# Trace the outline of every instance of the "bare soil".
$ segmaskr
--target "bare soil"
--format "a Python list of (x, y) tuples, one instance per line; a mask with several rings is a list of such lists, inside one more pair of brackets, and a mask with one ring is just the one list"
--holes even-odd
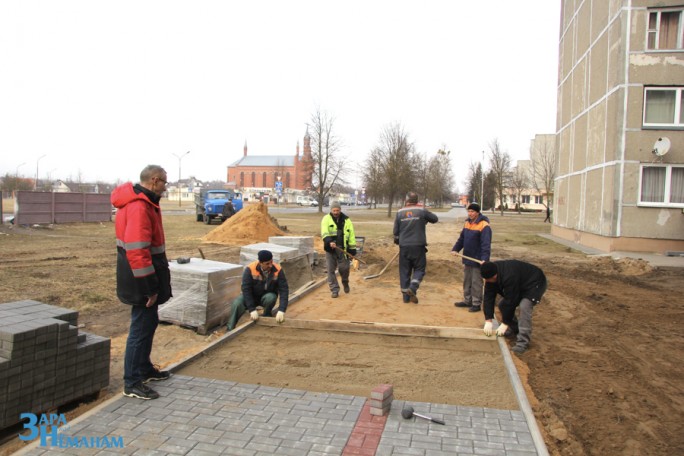
[[(646, 455), (681, 454), (684, 448), (684, 398), (681, 387), (684, 374), (684, 338), (680, 330), (684, 319), (683, 270), (652, 267), (641, 261), (589, 257), (536, 236), (550, 231), (542, 216), (489, 215), (493, 224), (493, 259), (515, 258), (538, 264), (547, 274), (550, 289), (535, 310), (533, 342), (527, 353), (514, 358), (551, 455)], [(115, 258), (113, 223), (30, 227), (0, 226), (0, 303), (31, 299), (78, 310), (84, 330), (112, 338), (110, 386), (96, 402), (79, 406), (69, 412), (73, 417), (122, 390), (122, 359), (129, 319), (129, 309), (117, 301), (114, 288)], [(461, 299), (462, 267), (449, 253), (461, 225), (452, 221), (429, 226), (428, 272), (419, 293), (419, 305), (401, 303), (396, 262), (381, 278), (365, 281), (362, 277), (379, 271), (397, 250), (390, 242), (391, 222), (382, 211), (350, 211), (358, 233), (367, 235), (363, 256), (370, 266), (352, 273), (352, 293), (333, 300), (324, 286), (290, 307), (287, 319), (331, 319), (444, 326), (482, 327), (482, 317), (454, 307), (453, 302)], [(198, 246), (209, 259), (237, 263), (240, 246), (203, 243), (201, 238), (215, 228), (196, 223), (194, 213), (177, 214), (165, 207), (168, 257), (199, 256)], [(158, 329), (152, 358), (162, 366), (170, 365), (207, 345), (226, 330), (205, 336), (177, 326), (163, 325)], [(289, 225), (288, 235), (316, 235), (321, 214), (279, 215), (279, 226)], [(421, 366), (435, 381), (436, 389), (442, 388), (445, 351), (434, 357), (420, 357)], [(290, 366), (276, 371), (293, 387), (316, 390)], [(0, 454), (8, 454), (22, 446), (13, 430), (5, 433), (5, 442), (0, 448)], [(325, 343), (308, 344), (311, 360), (328, 352), (345, 350)], [(332, 368), (336, 372), (353, 371), (369, 363), (363, 358)], [(269, 339), (277, 353), (287, 357), (285, 348)], [(406, 360), (397, 368), (406, 369)]]

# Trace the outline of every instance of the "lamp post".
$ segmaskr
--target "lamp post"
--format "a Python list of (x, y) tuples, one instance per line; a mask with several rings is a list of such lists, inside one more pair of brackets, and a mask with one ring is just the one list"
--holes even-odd
[(482, 157), (483, 155), (481, 170), (481, 189), (480, 202), (481, 210), (484, 209), (484, 165), (485, 153), (486, 152), (482, 151)]
[(16, 191), (18, 187), (18, 176), (19, 168), (27, 163), (24, 162), (18, 165), (17, 165), (15, 173), (15, 180), (14, 184), (13, 197), (16, 195)]
[(37, 185), (39, 177), (39, 164), (40, 160), (46, 156), (46, 154), (44, 154), (37, 159), (36, 166), (36, 176), (34, 184), (34, 191), (38, 190), (37, 189)]
[(178, 198), (179, 208), (181, 205), (181, 159), (190, 153), (190, 151), (187, 151), (187, 152), (181, 155), (180, 156), (174, 153), (171, 153), (178, 159), (179, 169), (179, 175), (177, 188), (178, 194)]

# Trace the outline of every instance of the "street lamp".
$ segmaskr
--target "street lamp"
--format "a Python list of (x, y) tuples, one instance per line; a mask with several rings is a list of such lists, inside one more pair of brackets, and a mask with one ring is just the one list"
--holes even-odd
[(482, 157), (483, 155), (481, 170), (481, 190), (480, 203), (481, 209), (484, 209), (484, 189), (483, 191), (484, 185), (484, 167), (485, 153), (486, 152), (482, 151)]
[(26, 162), (24, 162), (20, 164), (16, 167), (15, 178), (19, 179), (18, 178), (18, 174), (19, 170), (20, 167), (26, 164)]
[(47, 155), (45, 154), (43, 155), (37, 159), (36, 166), (36, 176), (34, 184), (34, 191), (38, 190), (37, 189), (37, 185), (39, 177), (39, 161)]
[(13, 193), (13, 198), (16, 194), (16, 191), (18, 187), (18, 176), (19, 168), (27, 163), (23, 162), (16, 167), (15, 176), (14, 188)]
[(178, 198), (179, 208), (181, 205), (181, 161), (183, 157), (184, 157), (191, 152), (187, 150), (187, 152), (179, 156), (174, 153), (172, 153), (177, 159), (178, 157), (179, 171), (179, 175), (177, 188), (178, 194)]

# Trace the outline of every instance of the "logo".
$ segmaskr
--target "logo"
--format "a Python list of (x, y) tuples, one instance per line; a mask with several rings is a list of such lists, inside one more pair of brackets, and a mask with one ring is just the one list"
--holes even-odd
[(23, 427), (30, 432), (26, 435), (19, 434), (19, 439), (23, 441), (31, 441), (40, 438), (40, 447), (73, 448), (124, 448), (124, 441), (122, 436), (114, 437), (116, 436), (78, 436), (66, 435), (60, 432), (68, 429), (67, 421), (63, 414), (41, 414), (39, 417), (32, 413), (23, 413), (19, 415), (21, 419), (28, 419), (28, 423), (24, 423)]

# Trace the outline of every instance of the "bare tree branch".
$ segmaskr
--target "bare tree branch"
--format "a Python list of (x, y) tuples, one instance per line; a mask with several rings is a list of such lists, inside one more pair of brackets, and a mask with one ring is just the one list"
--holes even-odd
[(498, 139), (495, 138), (490, 144), (490, 167), (495, 179), (495, 192), (500, 204), (501, 215), (504, 216), (504, 206), (503, 202), (504, 198), (504, 190), (508, 185), (508, 181), (511, 165), (511, 159), (509, 154), (501, 149)]

